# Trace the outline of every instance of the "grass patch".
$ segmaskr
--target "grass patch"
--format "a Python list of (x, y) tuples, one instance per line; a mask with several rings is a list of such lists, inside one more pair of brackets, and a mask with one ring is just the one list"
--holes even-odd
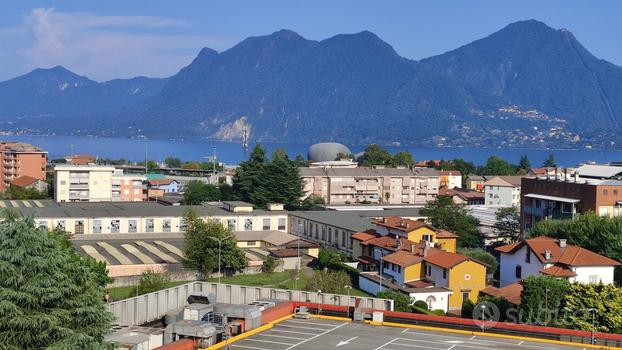
[[(117, 301), (137, 296), (137, 286), (135, 285), (133, 286), (129, 286), (110, 288), (106, 289), (110, 296), (110, 301)], [(171, 281), (166, 284), (166, 288), (169, 288), (188, 283), (192, 282), (194, 281)]]

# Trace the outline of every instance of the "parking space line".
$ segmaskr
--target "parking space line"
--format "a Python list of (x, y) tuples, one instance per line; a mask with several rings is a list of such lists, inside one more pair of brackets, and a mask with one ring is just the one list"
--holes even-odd
[(329, 333), (337, 329), (349, 324), (350, 323), (344, 323), (325, 331), (310, 338), (302, 341), (287, 348), (284, 350), (289, 350), (299, 345), (307, 342), (317, 338), (321, 336)]
[(287, 327), (299, 329), (305, 329), (321, 331), (325, 331), (327, 329), (319, 328), (310, 327), (296, 326), (290, 325), (278, 324), (279, 327)]
[(291, 333), (299, 334), (310, 335), (316, 335), (316, 333), (301, 332), (297, 331), (284, 330), (278, 329), (275, 327), (269, 330), (272, 331), (280, 332)]
[(247, 346), (235, 344), (230, 344), (229, 346), (233, 347), (237, 347), (250, 349), (259, 350), (271, 350), (269, 349), (257, 347)]
[[(417, 342), (427, 343), (439, 345), (444, 345), (448, 346), (451, 344), (445, 344), (441, 342), (437, 341), (433, 341), (417, 339), (398, 338), (398, 340), (393, 342), (392, 344), (410, 347), (423, 348), (430, 349), (430, 347), (425, 347), (412, 344), (408, 344), (400, 343), (396, 342), (398, 341)], [(459, 345), (462, 347), (473, 348), (478, 349), (482, 349), (482, 348), (478, 346), (479, 347), (470, 346), (462, 344), (454, 344), (449, 347), (451, 348), (457, 346), (455, 345)], [(447, 349), (438, 348), (434, 348), (432, 349), (439, 350), (449, 350), (449, 348)]]
[[(470, 338), (475, 344), (480, 345), (493, 345), (497, 344), (502, 345), (518, 345), (518, 343), (513, 342), (510, 340), (507, 342), (496, 341), (487, 339), (485, 340), (476, 339), (476, 335)], [(439, 337), (460, 340), (464, 340), (464, 338), (455, 336), (451, 336), (438, 334), (430, 334), (413, 331), (409, 331), (405, 334), (416, 334), (421, 336), (434, 337)], [(538, 346), (526, 345), (523, 344), (522, 347), (531, 347), (540, 349), (541, 347)], [(417, 340), (421, 340), (418, 337)]]
[(290, 343), (280, 342), (265, 340), (249, 338), (246, 339), (246, 341), (253, 341), (258, 342), (275, 344), (286, 345), (292, 345), (295, 343)]
[(304, 340), (307, 338), (302, 338), (292, 337), (286, 336), (276, 335), (260, 333), (255, 336), (264, 336), (273, 337), (289, 339), (300, 340)]
[(380, 350), (384, 348), (385, 346), (389, 345), (394, 341), (400, 338), (395, 338), (391, 340), (380, 346), (373, 350)]
[(313, 325), (324, 326), (333, 326), (335, 325), (324, 323), (318, 323), (310, 322), (306, 321), (289, 319), (290, 320), (288, 320), (282, 323), (300, 323)]

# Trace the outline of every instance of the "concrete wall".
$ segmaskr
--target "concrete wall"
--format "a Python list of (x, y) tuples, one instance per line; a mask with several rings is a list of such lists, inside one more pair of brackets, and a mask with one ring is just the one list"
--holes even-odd
[[(202, 295), (213, 296), (219, 303), (246, 304), (261, 299), (273, 299), (309, 302), (343, 306), (354, 305), (354, 297), (349, 301), (347, 296), (333, 294), (302, 291), (295, 291), (269, 288), (220, 284), (208, 282), (193, 282), (187, 284), (107, 304), (108, 309), (116, 317), (113, 323), (123, 325), (131, 325), (142, 324), (160, 319), (167, 311), (185, 306), (187, 297), (191, 295)], [(361, 301), (361, 307), (385, 310), (393, 310), (393, 300), (365, 297), (358, 297)]]

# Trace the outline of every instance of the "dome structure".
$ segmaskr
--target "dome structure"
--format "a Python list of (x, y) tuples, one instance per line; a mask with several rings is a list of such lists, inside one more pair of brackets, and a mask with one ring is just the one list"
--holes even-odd
[(351, 154), (351, 151), (344, 145), (339, 143), (329, 142), (321, 143), (315, 144), (309, 147), (308, 154), (308, 159), (314, 162), (332, 161), (336, 160), (337, 156), (340, 154)]

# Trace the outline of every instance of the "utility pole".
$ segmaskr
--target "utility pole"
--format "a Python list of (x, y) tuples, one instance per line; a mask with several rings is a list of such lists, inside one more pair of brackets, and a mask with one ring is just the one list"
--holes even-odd
[(214, 185), (218, 185), (218, 180), (216, 172), (216, 145), (212, 146), (213, 154), (212, 159), (213, 167), (213, 171)]
[(347, 307), (347, 318), (351, 317), (350, 316), (350, 308), (351, 304), (350, 297), (350, 290), (353, 288), (349, 285), (346, 285), (345, 287), (347, 291), (347, 296), (348, 300)]
[(145, 142), (145, 175), (147, 175), (148, 171), (148, 159), (147, 161), (148, 155), (148, 146)]

